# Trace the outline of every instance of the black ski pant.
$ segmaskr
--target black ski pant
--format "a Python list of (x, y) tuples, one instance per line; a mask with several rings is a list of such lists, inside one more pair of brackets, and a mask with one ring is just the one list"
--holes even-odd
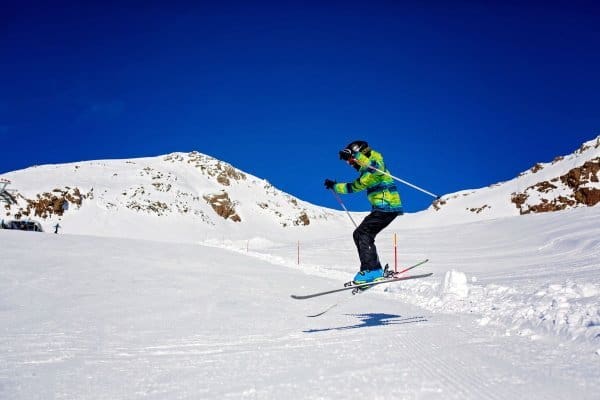
[(374, 210), (369, 214), (355, 230), (353, 234), (354, 241), (357, 248), (361, 264), (359, 269), (362, 271), (382, 268), (378, 256), (375, 244), (375, 239), (376, 235), (391, 223), (401, 212), (386, 212)]

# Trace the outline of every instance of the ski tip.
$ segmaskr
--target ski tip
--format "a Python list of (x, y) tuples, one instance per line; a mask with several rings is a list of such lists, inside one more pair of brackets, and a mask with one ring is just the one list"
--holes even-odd
[(326, 312), (322, 312), (314, 315), (308, 315), (305, 317), (312, 318), (318, 317), (324, 314)]
[(330, 306), (323, 311), (319, 313), (312, 315), (307, 315), (307, 317), (312, 318), (318, 317), (323, 315), (329, 311), (330, 310), (337, 306), (337, 303)]

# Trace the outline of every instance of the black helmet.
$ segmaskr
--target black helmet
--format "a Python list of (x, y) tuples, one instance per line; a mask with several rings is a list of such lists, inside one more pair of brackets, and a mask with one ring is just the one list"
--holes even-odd
[(366, 141), (357, 140), (350, 143), (344, 149), (339, 152), (340, 159), (347, 161), (354, 153), (359, 152), (366, 155), (367, 157), (370, 156), (370, 152), (371, 150)]

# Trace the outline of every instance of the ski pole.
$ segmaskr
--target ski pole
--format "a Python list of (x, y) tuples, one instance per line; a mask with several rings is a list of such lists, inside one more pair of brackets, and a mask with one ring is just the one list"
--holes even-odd
[(335, 192), (333, 188), (332, 187), (331, 191), (337, 200), (338, 202), (347, 214), (350, 219), (356, 228), (357, 227), (358, 227), (356, 223), (345, 206), (342, 200), (339, 195)]
[(422, 192), (427, 194), (437, 199), (440, 199), (440, 196), (437, 195), (417, 186), (406, 181), (402, 179), (392, 175), (389, 173), (372, 166), (369, 166), (370, 169), (377, 171), (394, 179), (397, 181)]

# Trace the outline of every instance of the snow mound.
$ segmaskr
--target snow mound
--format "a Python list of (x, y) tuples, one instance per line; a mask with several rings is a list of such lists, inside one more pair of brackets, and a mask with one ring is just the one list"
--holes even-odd
[(406, 301), (436, 312), (454, 313), (458, 312), (471, 313), (481, 315), (477, 322), (481, 325), (492, 325), (504, 330), (507, 335), (529, 336), (534, 340), (542, 334), (562, 336), (570, 340), (600, 340), (600, 305), (597, 300), (600, 293), (600, 284), (568, 280), (562, 283), (554, 283), (531, 288), (516, 285), (510, 287), (496, 284), (478, 285), (472, 280), (470, 284), (465, 273), (453, 270), (446, 273), (442, 282), (431, 280), (424, 280), (392, 291)]
[(446, 273), (444, 278), (444, 282), (441, 291), (442, 295), (449, 296), (455, 296), (459, 298), (465, 298), (468, 296), (469, 290), (466, 274), (455, 270), (451, 270)]

